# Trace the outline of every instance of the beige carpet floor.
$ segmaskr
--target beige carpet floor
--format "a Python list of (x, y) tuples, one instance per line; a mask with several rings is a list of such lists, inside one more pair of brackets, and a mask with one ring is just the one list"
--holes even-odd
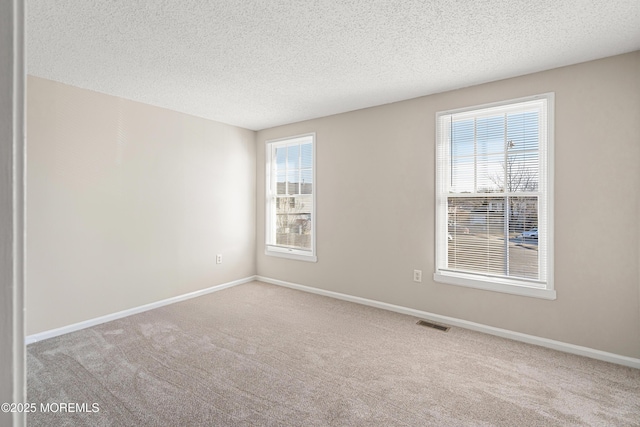
[[(49, 404), (49, 412), (37, 411), (27, 415), (28, 426), (538, 426), (640, 426), (640, 370), (602, 362), (458, 328), (444, 332), (416, 325), (416, 318), (387, 311), (271, 285), (253, 282), (29, 345), (28, 350), (28, 402)], [(60, 411), (61, 403), (73, 403)]]

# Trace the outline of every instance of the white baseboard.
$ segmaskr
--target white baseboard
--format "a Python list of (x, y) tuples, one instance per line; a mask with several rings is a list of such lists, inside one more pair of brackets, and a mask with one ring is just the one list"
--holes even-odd
[(197, 291), (192, 292), (152, 303), (121, 311), (59, 328), (31, 335), (25, 337), (25, 345), (37, 342), (46, 339), (73, 332), (100, 324), (132, 315), (178, 302), (197, 297), (214, 292), (256, 280), (256, 276), (251, 276), (246, 278), (240, 279)]
[(640, 359), (620, 355), (590, 348), (521, 333), (446, 316), (363, 298), (288, 282), (257, 275), (256, 280), (272, 284), (330, 297), (396, 312), (467, 329), (489, 334), (573, 354), (635, 368), (640, 369)]
[(503, 329), (468, 321), (368, 299), (293, 283), (262, 276), (250, 276), (245, 278), (189, 293), (92, 319), (55, 329), (31, 335), (24, 337), (26, 345), (128, 316), (207, 294), (256, 280), (276, 285), (356, 303), (404, 314), (463, 328), (519, 341), (573, 354), (640, 369), (640, 359), (629, 357), (594, 349)]

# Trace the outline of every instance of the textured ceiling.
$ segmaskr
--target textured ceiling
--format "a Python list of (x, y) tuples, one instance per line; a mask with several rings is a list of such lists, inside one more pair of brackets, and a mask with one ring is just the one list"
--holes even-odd
[(640, 49), (640, 0), (477, 0), (263, 0), (259, 1), (153, 0), (27, 0), (27, 65), (29, 74), (255, 130), (406, 99), (627, 52)]

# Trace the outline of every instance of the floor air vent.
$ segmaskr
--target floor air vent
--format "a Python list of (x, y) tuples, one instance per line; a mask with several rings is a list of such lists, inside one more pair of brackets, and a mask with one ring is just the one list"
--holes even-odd
[(447, 332), (450, 328), (450, 327), (437, 324), (423, 320), (419, 320), (417, 323), (418, 325), (428, 327), (439, 330), (445, 332)]

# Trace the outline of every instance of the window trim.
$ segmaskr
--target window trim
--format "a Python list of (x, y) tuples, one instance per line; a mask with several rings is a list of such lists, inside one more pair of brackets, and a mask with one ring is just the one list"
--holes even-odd
[[(554, 209), (553, 205), (554, 175), (554, 111), (555, 95), (553, 92), (450, 110), (436, 112), (435, 149), (435, 176), (435, 270), (432, 280), (442, 283), (517, 295), (552, 300), (556, 300), (556, 292), (554, 288)], [(443, 183), (447, 168), (441, 168), (438, 162), (441, 157), (440, 150), (449, 146), (449, 142), (443, 143), (445, 136), (441, 134), (441, 119), (445, 116), (468, 113), (471, 117), (475, 111), (533, 101), (546, 99), (546, 123), (543, 128), (546, 132), (546, 145), (540, 149), (546, 163), (546, 169), (542, 171), (546, 185), (546, 193), (542, 202), (546, 204), (547, 213), (546, 222), (546, 277), (542, 277), (538, 280), (521, 280), (513, 278), (492, 277), (481, 273), (476, 273), (447, 270), (442, 260), (446, 258), (446, 253), (442, 255), (442, 248), (446, 248), (447, 240), (447, 218), (446, 211), (448, 195), (445, 191)]]
[[(316, 236), (317, 212), (316, 205), (317, 191), (316, 168), (316, 132), (302, 134), (265, 141), (265, 174), (266, 174), (265, 187), (265, 255), (311, 262), (317, 262), (316, 241)], [(302, 140), (311, 138), (312, 148), (312, 197), (313, 203), (311, 217), (311, 249), (307, 250), (292, 248), (271, 244), (273, 232), (272, 217), (273, 213), (271, 188), (272, 184), (272, 162), (273, 160), (272, 151), (274, 147), (291, 143), (296, 143), (296, 140)]]

